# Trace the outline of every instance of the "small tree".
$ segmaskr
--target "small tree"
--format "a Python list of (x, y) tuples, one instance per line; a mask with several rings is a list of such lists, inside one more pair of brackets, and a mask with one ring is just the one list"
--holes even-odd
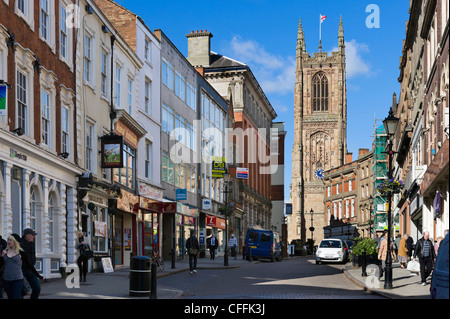
[(370, 238), (355, 238), (355, 243), (352, 249), (352, 251), (353, 255), (357, 255), (362, 256), (364, 250), (367, 255), (372, 255), (377, 254), (377, 245), (378, 245), (376, 241)]

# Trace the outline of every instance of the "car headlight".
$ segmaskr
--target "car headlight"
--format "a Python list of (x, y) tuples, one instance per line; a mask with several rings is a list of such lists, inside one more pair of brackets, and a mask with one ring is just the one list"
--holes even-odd
[(316, 254), (318, 255), (316, 256), (320, 256), (322, 253), (322, 251), (321, 250), (317, 250)]
[(343, 255), (342, 251), (338, 251), (338, 255), (341, 256)]

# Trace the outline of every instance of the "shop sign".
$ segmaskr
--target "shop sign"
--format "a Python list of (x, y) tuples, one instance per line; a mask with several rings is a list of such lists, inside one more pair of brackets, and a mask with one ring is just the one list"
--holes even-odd
[(123, 136), (112, 134), (101, 137), (101, 168), (123, 168), (123, 146), (124, 148)]
[(203, 198), (202, 201), (202, 209), (205, 210), (211, 210), (212, 206), (212, 203), (210, 199)]
[(118, 135), (122, 135), (123, 136), (126, 143), (132, 147), (132, 148), (137, 149), (138, 143), (138, 138), (137, 134), (136, 134), (122, 122), (118, 120), (115, 127), (115, 131)]
[(6, 105), (7, 87), (2, 85), (1, 87), (0, 85), (0, 116), (6, 116)]
[(139, 196), (133, 194), (123, 189), (121, 189), (121, 195), (122, 196), (117, 199), (117, 209), (134, 214), (138, 212), (139, 202)]
[(248, 179), (249, 177), (249, 169), (247, 168), (237, 168), (236, 173), (236, 177), (239, 179)]
[(19, 159), (25, 161), (27, 161), (27, 156), (18, 152), (12, 148), (10, 148), (10, 157), (13, 158)]
[(187, 200), (187, 189), (176, 189), (176, 198), (177, 202), (179, 200)]
[(224, 219), (214, 216), (206, 215), (205, 219), (207, 227), (208, 226), (223, 229), (227, 228), (226, 227), (226, 222)]
[(94, 235), (98, 237), (102, 237), (105, 238), (106, 236), (106, 223), (104, 222), (99, 221), (95, 221), (94, 223), (95, 231)]
[(212, 168), (212, 177), (215, 178), (223, 178), (223, 175), (226, 171), (225, 157), (213, 157)]
[(155, 200), (160, 201), (163, 199), (163, 190), (152, 186), (141, 182), (140, 184), (139, 182), (139, 192), (140, 196), (146, 197), (146, 198)]

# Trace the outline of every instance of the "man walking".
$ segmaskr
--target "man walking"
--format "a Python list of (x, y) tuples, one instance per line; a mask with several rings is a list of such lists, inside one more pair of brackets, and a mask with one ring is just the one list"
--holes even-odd
[(436, 256), (434, 250), (432, 241), (429, 238), (429, 232), (425, 230), (423, 237), (417, 241), (416, 248), (414, 252), (414, 260), (417, 256), (419, 258), (421, 278), (421, 284), (425, 287), (427, 278), (431, 273), (433, 268), (433, 264)]
[(28, 228), (23, 231), (23, 236), (20, 244), (25, 253), (29, 263), (23, 263), (22, 270), (24, 276), (30, 285), (32, 290), (31, 294), (30, 299), (38, 299), (40, 294), (41, 289), (39, 280), (44, 278), (35, 270), (34, 266), (36, 262), (35, 241), (36, 232), (33, 230)]
[(218, 241), (215, 237), (214, 233), (213, 233), (210, 239), (210, 259), (213, 260), (215, 259), (215, 252), (218, 247)]

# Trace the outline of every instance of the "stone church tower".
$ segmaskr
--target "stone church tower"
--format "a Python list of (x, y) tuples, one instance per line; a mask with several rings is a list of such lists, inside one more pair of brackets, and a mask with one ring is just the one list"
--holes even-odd
[(295, 239), (301, 239), (305, 241), (311, 237), (310, 226), (314, 226), (313, 238), (317, 245), (323, 237), (323, 227), (329, 224), (325, 219), (324, 199), (325, 191), (323, 180), (323, 172), (344, 164), (347, 151), (347, 111), (345, 47), (342, 17), (339, 24), (338, 39), (338, 51), (330, 54), (322, 51), (321, 41), (319, 45), (319, 51), (310, 56), (306, 49), (304, 34), (300, 20), (298, 30), (296, 54), (297, 61), (294, 103), (295, 111), (295, 136), (292, 155), (292, 178), (291, 189), (292, 215), (288, 217), (288, 241)]

